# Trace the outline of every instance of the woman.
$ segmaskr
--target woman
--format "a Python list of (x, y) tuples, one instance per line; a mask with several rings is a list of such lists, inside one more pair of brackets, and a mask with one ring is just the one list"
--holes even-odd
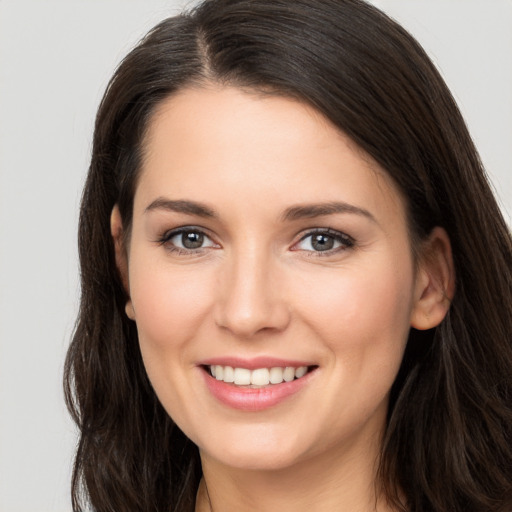
[(457, 106), (436, 70), (411, 36), (376, 9), (359, 0), (209, 0), (190, 12), (161, 22), (125, 59), (110, 82), (97, 116), (91, 165), (83, 197), (79, 237), (82, 274), (81, 310), (66, 364), (66, 397), (81, 433), (73, 480), (74, 510), (81, 510), (81, 492), (97, 511), (349, 510), (354, 511), (506, 511), (512, 506), (512, 454), (511, 239)]

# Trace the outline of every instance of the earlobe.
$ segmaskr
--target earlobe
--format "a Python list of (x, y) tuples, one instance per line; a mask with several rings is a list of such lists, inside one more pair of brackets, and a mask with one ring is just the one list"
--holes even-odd
[(135, 313), (131, 299), (128, 299), (125, 306), (125, 312), (128, 318), (132, 320), (135, 320)]
[[(115, 258), (116, 264), (121, 280), (124, 289), (128, 297), (130, 296), (128, 273), (128, 263), (127, 254), (124, 241), (124, 234), (121, 216), (117, 203), (112, 210), (110, 221), (111, 233), (113, 240), (115, 252)], [(135, 315), (131, 299), (128, 298), (125, 309), (128, 318), (135, 320)]]
[(446, 315), (450, 306), (455, 290), (455, 274), (450, 240), (445, 230), (440, 227), (435, 227), (423, 246), (416, 277), (414, 303), (411, 315), (411, 326), (420, 330), (430, 329), (439, 325)]

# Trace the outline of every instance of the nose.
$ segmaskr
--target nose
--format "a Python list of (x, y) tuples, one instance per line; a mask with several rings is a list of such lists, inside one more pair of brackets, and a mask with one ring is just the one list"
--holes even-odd
[(219, 276), (218, 291), (215, 312), (216, 325), (231, 332), (234, 336), (245, 339), (254, 338), (257, 334), (284, 331), (290, 322), (290, 306), (285, 297), (282, 275), (276, 262), (262, 250), (247, 250), (226, 261), (223, 271)]

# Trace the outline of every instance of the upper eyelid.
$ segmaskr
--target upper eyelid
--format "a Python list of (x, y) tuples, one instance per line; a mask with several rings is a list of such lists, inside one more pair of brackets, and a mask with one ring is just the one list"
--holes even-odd
[[(293, 243), (290, 250), (303, 253), (309, 257), (328, 257), (333, 256), (343, 251), (349, 250), (356, 247), (356, 242), (354, 238), (347, 234), (341, 231), (335, 230), (331, 228), (317, 228), (315, 229), (311, 229), (301, 234), (299, 239)], [(317, 251), (309, 249), (304, 249), (297, 246), (309, 237), (316, 234), (320, 234), (329, 236), (335, 239), (340, 245), (340, 246), (322, 251)]]
[[(344, 232), (328, 227), (317, 227), (315, 228), (311, 228), (304, 230), (295, 236), (295, 240), (292, 244), (293, 247), (308, 237), (317, 234), (324, 234), (344, 241), (348, 241), (354, 244), (356, 239)], [(158, 238), (158, 242), (162, 244), (168, 242), (171, 238), (184, 232), (197, 232), (202, 234), (216, 244), (220, 245), (215, 236), (208, 229), (194, 225), (186, 225), (164, 231)]]
[[(155, 243), (160, 246), (167, 247), (168, 250), (179, 251), (190, 254), (202, 252), (207, 249), (217, 248), (221, 246), (208, 232), (208, 231), (202, 228), (191, 226), (182, 226), (172, 229), (166, 230), (156, 238)], [(206, 237), (213, 245), (191, 249), (185, 248), (181, 248), (172, 243), (171, 244), (171, 239), (185, 232), (195, 232), (200, 233)]]
[[(185, 256), (197, 255), (203, 253), (205, 250), (219, 248), (220, 244), (213, 237), (208, 234), (208, 231), (203, 228), (192, 226), (182, 226), (164, 231), (155, 241), (160, 246), (161, 246), (170, 252)], [(189, 248), (181, 247), (171, 242), (171, 239), (182, 234), (188, 232), (199, 233), (209, 240), (212, 244), (203, 247)]]
[(348, 234), (344, 232), (330, 228), (314, 228), (307, 230), (303, 231), (299, 236), (297, 242), (303, 240), (309, 236), (316, 234), (323, 234), (337, 238), (348, 240), (355, 242), (354, 238)]
[(190, 225), (191, 226), (186, 226), (181, 226), (176, 228), (170, 229), (164, 231), (159, 238), (168, 240), (174, 236), (184, 232), (195, 232), (200, 233), (211, 239), (214, 239), (210, 233), (207, 229), (196, 226)]

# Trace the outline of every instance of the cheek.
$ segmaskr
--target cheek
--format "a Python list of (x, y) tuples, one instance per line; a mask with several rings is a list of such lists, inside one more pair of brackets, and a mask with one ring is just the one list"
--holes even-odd
[(361, 355), (365, 348), (370, 348), (376, 355), (380, 346), (384, 353), (391, 346), (399, 346), (401, 351), (409, 333), (413, 286), (412, 265), (408, 259), (394, 264), (383, 262), (379, 265), (367, 265), (349, 269), (340, 269), (339, 273), (327, 275), (323, 278), (317, 274), (315, 280), (303, 284), (304, 289), (309, 290), (308, 297), (304, 297), (301, 306), (304, 317), (309, 319), (309, 323), (315, 331), (320, 332), (333, 351), (353, 352), (355, 357)]
[(130, 264), (130, 292), (142, 350), (148, 348), (159, 351), (172, 350), (192, 337), (198, 325), (207, 312), (212, 301), (213, 288), (211, 281), (206, 274), (184, 268), (172, 271), (163, 263), (147, 264), (148, 259), (134, 257)]
[(187, 398), (190, 394), (187, 370), (194, 366), (192, 354), (197, 340), (198, 326), (204, 325), (212, 300), (213, 285), (207, 272), (192, 271), (186, 268), (171, 269), (165, 263), (148, 264), (151, 258), (133, 255), (130, 264), (130, 293), (134, 310), (142, 358), (148, 377), (159, 400), (176, 423), (180, 425), (187, 425), (190, 420)]

